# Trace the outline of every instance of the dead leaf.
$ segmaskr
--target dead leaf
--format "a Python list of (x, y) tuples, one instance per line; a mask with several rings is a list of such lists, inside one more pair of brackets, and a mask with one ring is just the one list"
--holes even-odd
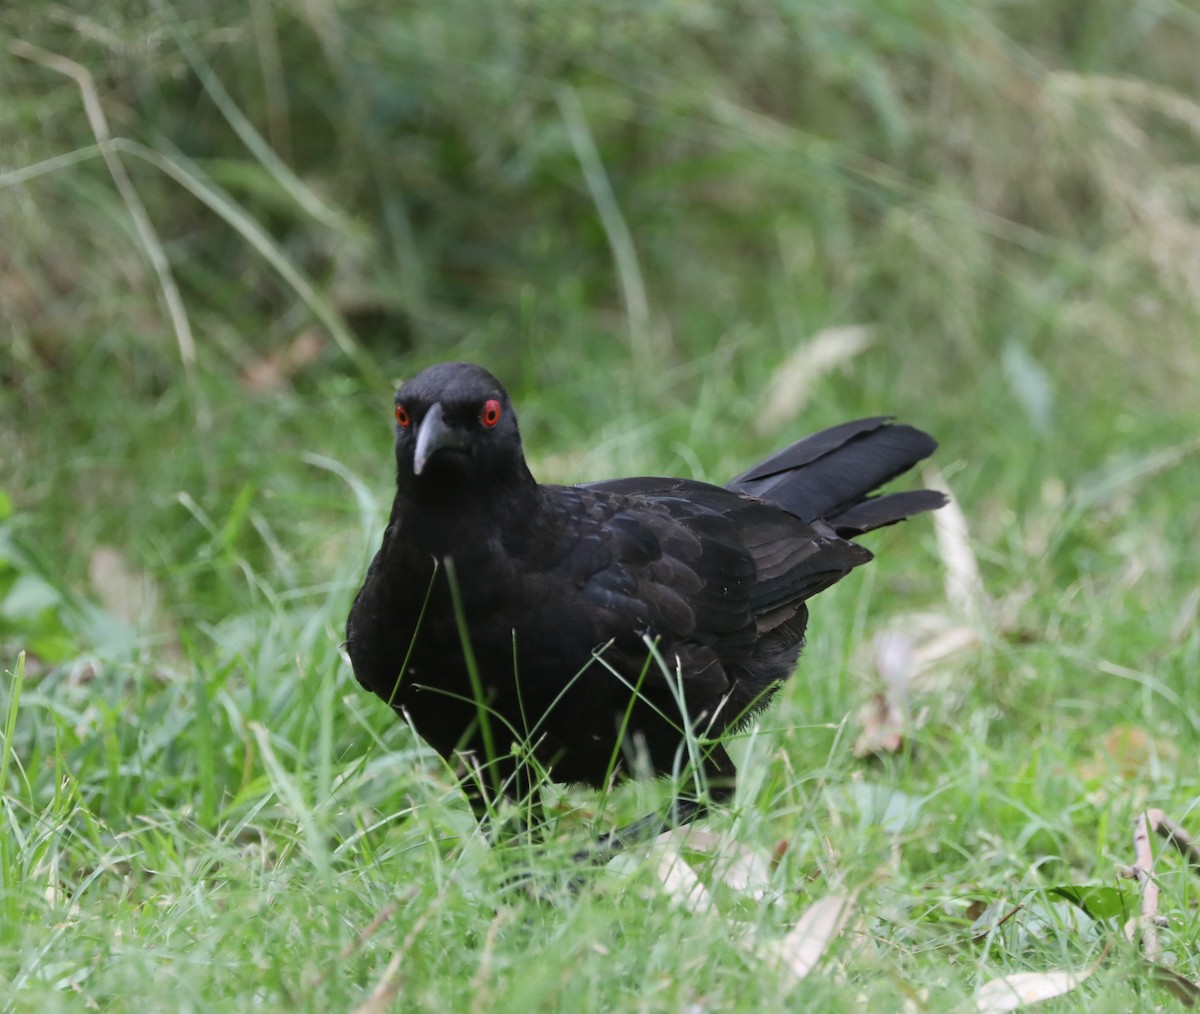
[(968, 905), (964, 913), (967, 920), (973, 923), (979, 919), (989, 907), (988, 903), (979, 899), (974, 899)]
[(902, 748), (904, 740), (904, 716), (883, 692), (876, 692), (858, 712), (857, 721), (861, 729), (853, 744), (853, 753), (856, 758), (875, 757), (897, 752)]
[(870, 644), (857, 649), (855, 667), (865, 673), (876, 672), (881, 686), (875, 695), (863, 705), (856, 716), (860, 731), (854, 742), (855, 756), (878, 756), (895, 752), (928, 720), (929, 708), (912, 703), (936, 696), (945, 708), (963, 690), (962, 665), (965, 659), (978, 650), (981, 640), (977, 629), (946, 613), (921, 612), (898, 615)]
[(768, 956), (791, 973), (797, 981), (806, 977), (816, 966), (832, 941), (840, 934), (852, 910), (853, 898), (849, 894), (835, 893), (818, 900), (806, 909), (791, 931), (782, 940), (774, 941), (767, 948)]
[(923, 470), (927, 486), (948, 493), (948, 502), (939, 510), (933, 512), (932, 516), (939, 553), (945, 572), (945, 598), (952, 607), (958, 609), (970, 625), (981, 635), (987, 628), (987, 620), (991, 611), (980, 573), (976, 556), (972, 547), (966, 518), (957, 501), (950, 492), (941, 473), (931, 466)]
[(859, 712), (858, 719), (861, 729), (852, 749), (856, 757), (897, 752), (902, 748), (909, 710), (909, 676), (911, 671), (914, 644), (910, 635), (899, 631), (891, 630), (878, 633), (873, 642), (875, 653), (875, 668), (883, 687)]
[(694, 825), (669, 828), (656, 837), (656, 843), (667, 849), (687, 849), (691, 851), (709, 854), (719, 853), (727, 843), (721, 836), (712, 830)]
[(240, 378), (242, 385), (250, 392), (260, 394), (279, 390), (287, 386), (299, 371), (319, 357), (325, 348), (325, 340), (314, 330), (306, 330), (297, 335), (288, 346), (273, 351), (249, 364), (241, 371)]
[[(861, 670), (878, 672), (884, 684), (883, 693), (902, 705), (909, 731), (919, 726), (910, 701), (933, 693), (951, 692), (961, 685), (962, 661), (980, 648), (981, 638), (977, 628), (946, 612), (923, 611), (896, 615), (878, 638), (857, 650), (855, 665)], [(895, 678), (898, 684), (889, 690), (886, 678)]]
[(714, 858), (714, 873), (731, 889), (757, 899), (764, 897), (770, 889), (771, 865), (767, 860), (729, 836), (723, 836), (704, 828), (690, 826), (669, 829), (658, 836), (655, 842), (666, 850), (677, 852), (684, 849), (705, 854)]
[(914, 673), (921, 673), (934, 665), (963, 652), (976, 649), (980, 646), (981, 640), (978, 630), (968, 626), (947, 621), (940, 630), (930, 631), (929, 636), (922, 642), (915, 645), (911, 661)]
[(732, 889), (757, 900), (764, 898), (771, 890), (771, 871), (769, 863), (761, 856), (752, 850), (743, 846), (737, 845), (723, 850), (723, 854), (717, 865), (717, 873), (723, 882)]
[(1180, 761), (1178, 748), (1169, 740), (1156, 740), (1145, 728), (1129, 723), (1118, 723), (1107, 730), (1100, 739), (1099, 744), (1091, 760), (1080, 765), (1079, 773), (1086, 778), (1101, 778), (1115, 774), (1126, 780), (1134, 779), (1143, 773), (1148, 766), (1156, 764), (1171, 770), (1177, 769)]
[(712, 911), (715, 907), (711, 895), (675, 847), (668, 847), (660, 851), (656, 868), (656, 872), (663, 887), (669, 898), (679, 907), (693, 913)]
[(982, 985), (975, 993), (976, 1010), (982, 1014), (999, 1014), (1065, 994), (1074, 989), (1093, 973), (1091, 969), (1081, 972), (1016, 973), (992, 980)]
[(89, 560), (89, 581), (105, 612), (132, 627), (151, 627), (158, 612), (158, 592), (149, 576), (130, 566), (122, 553), (115, 548), (102, 546), (94, 550)]

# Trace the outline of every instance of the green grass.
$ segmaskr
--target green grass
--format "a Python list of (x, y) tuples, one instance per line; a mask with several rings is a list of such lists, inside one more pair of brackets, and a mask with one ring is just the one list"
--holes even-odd
[[(353, 1009), (381, 986), (399, 1010), (964, 1010), (983, 981), (1018, 972), (1093, 972), (1049, 1009), (1148, 1010), (1173, 1002), (1122, 935), (1141, 891), (1114, 871), (1133, 862), (1133, 820), (1151, 805), (1200, 835), (1200, 515), (1195, 506), (1200, 424), (1197, 17), (1186, 5), (675, 3), (493, 6), (462, 0), (398, 11), (370, 5), (132, 5), (109, 0), (87, 11), (23, 4), (0, 48), (0, 623), (0, 1005), (11, 1010)], [(555, 823), (544, 847), (485, 845), (446, 766), (356, 683), (339, 651), (346, 611), (385, 521), (391, 483), (390, 386), (424, 364), (458, 356), (486, 363), (510, 385), (534, 473), (546, 481), (673, 473), (721, 481), (800, 433), (861, 414), (893, 413), (938, 435), (937, 467), (962, 506), (985, 597), (981, 616), (945, 585), (956, 559), (925, 518), (870, 537), (879, 560), (816, 600), (803, 667), (757, 726), (731, 744), (743, 771), (735, 806), (708, 819), (684, 854), (712, 906), (664, 886), (660, 854), (644, 848), (591, 875), (580, 894), (541, 904), (511, 886), (516, 872), (559, 884), (588, 837), (665, 803), (668, 785), (550, 793)], [(854, 755), (862, 710), (881, 684), (874, 640), (887, 630), (909, 633), (925, 659), (912, 675), (905, 747), (876, 760)], [(1200, 879), (1156, 840), (1163, 962), (1200, 981)], [(764, 423), (765, 395), (801, 342), (843, 324), (868, 326), (872, 344), (815, 377), (793, 418)], [(813, 904), (844, 893), (854, 909), (810, 975), (794, 981), (769, 956)], [(732, 861), (751, 865), (755, 891), (730, 884)], [(1087, 912), (1057, 890), (1087, 891)]]

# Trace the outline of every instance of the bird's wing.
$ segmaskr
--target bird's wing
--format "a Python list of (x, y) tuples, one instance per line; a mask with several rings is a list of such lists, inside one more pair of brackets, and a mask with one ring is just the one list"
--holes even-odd
[(620, 494), (664, 508), (676, 522), (689, 529), (696, 525), (691, 516), (699, 511), (706, 520), (718, 516), (724, 542), (733, 544), (753, 562), (753, 577), (750, 587), (750, 612), (755, 617), (808, 599), (873, 557), (868, 550), (844, 539), (818, 520), (811, 524), (739, 490), (683, 479), (637, 478), (594, 483), (585, 488)]
[(691, 480), (645, 478), (616, 480), (563, 489), (562, 496), (575, 501), (570, 512), (589, 521), (577, 529), (579, 535), (566, 566), (589, 600), (614, 616), (614, 629), (635, 627), (672, 644), (684, 642), (709, 649), (722, 666), (750, 659), (759, 636), (796, 616), (802, 602), (871, 558), (870, 552), (770, 506), (730, 490)]
[[(561, 608), (586, 620), (597, 646), (610, 643), (605, 656), (623, 670), (639, 670), (647, 657), (645, 638), (657, 643), (667, 665), (680, 671), (689, 687), (721, 693), (728, 683), (721, 659), (751, 652), (756, 631), (750, 602), (755, 567), (731, 528), (719, 515), (683, 501), (667, 505), (590, 487), (542, 487), (553, 514), (557, 516), (555, 548), (538, 552), (538, 559), (551, 565), (549, 575), (560, 592)], [(647, 686), (662, 682), (662, 674), (655, 665), (646, 672)]]

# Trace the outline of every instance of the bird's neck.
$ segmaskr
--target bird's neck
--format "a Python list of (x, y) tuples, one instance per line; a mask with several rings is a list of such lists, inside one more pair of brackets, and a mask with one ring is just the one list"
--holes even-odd
[(534, 524), (540, 507), (540, 488), (527, 469), (490, 483), (466, 482), (411, 483), (397, 489), (388, 529), (397, 550), (405, 553), (415, 551), (426, 557), (473, 556), (501, 543), (509, 544)]

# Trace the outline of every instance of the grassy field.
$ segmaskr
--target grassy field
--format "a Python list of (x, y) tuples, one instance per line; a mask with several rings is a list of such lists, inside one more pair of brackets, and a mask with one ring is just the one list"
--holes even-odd
[[(1065, 990), (1045, 1010), (1152, 1011), (1200, 993), (1200, 870), (1151, 833), (1159, 925), (1130, 944), (1148, 884), (1117, 875), (1134, 862), (1138, 816), (1153, 808), (1200, 837), (1200, 62), (1200, 13), (1183, 2), (762, 2), (310, 4), (101, 3), (13, 5), (0, 41), (0, 997), (3, 1010), (331, 1010), (578, 1011), (973, 1010), (990, 979), (1040, 973), (1027, 987)], [(483, 362), (510, 386), (535, 475), (562, 482), (641, 472), (723, 480), (798, 435), (857, 415), (896, 414), (942, 440), (926, 480), (947, 485), (958, 509), (872, 535), (877, 561), (816, 600), (803, 666), (759, 725), (732, 744), (744, 773), (733, 808), (592, 873), (580, 893), (539, 901), (512, 887), (514, 870), (560, 881), (581, 841), (668, 799), (669, 785), (627, 785), (608, 796), (552, 790), (554, 825), (545, 845), (488, 848), (444, 764), (356, 683), (339, 651), (345, 616), (391, 502), (391, 387), (423, 365), (452, 357)]]

